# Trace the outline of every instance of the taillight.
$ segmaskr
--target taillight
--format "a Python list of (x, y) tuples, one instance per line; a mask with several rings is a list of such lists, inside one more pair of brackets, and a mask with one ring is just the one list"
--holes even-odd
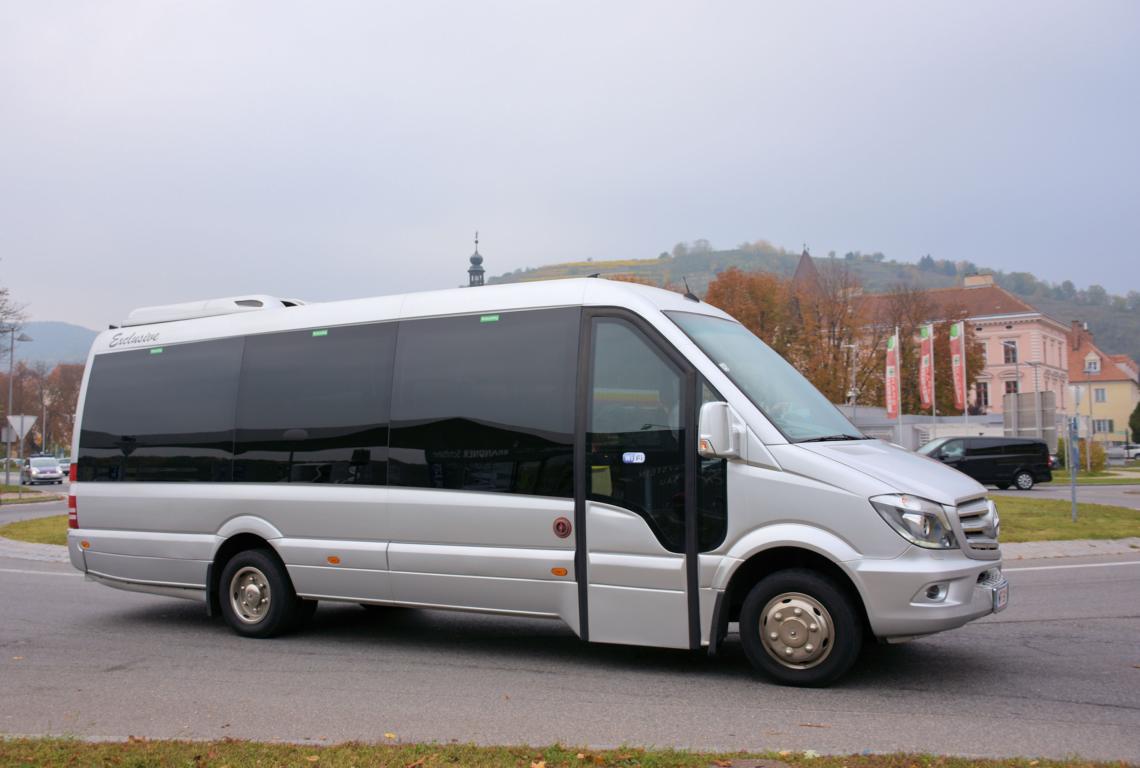
[(77, 478), (77, 465), (75, 462), (71, 462), (69, 470), (69, 482), (75, 482)]
[(68, 496), (68, 527), (72, 529), (78, 529), (77, 508), (77, 503), (76, 496), (73, 494)]

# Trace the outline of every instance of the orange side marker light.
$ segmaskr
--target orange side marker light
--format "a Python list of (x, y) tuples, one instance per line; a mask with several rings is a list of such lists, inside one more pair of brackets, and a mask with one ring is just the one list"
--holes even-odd
[(555, 567), (551, 569), (551, 573), (556, 576), (565, 576), (568, 574), (568, 570), (563, 567)]
[(334, 555), (327, 556), (327, 561), (329, 564), (336, 565), (340, 564), (341, 561), (339, 557)]

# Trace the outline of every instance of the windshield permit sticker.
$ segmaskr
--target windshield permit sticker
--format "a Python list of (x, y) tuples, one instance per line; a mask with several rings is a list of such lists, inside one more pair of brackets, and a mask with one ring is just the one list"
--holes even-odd
[(149, 353), (152, 355), (162, 354), (165, 348), (162, 347), (150, 348)]
[(646, 457), (645, 453), (641, 452), (625, 452), (622, 456), (622, 460), (624, 464), (641, 464), (645, 463)]
[(329, 331), (326, 329), (322, 329), (318, 330), (312, 330), (312, 337), (324, 337), (328, 335)]
[(479, 321), (481, 323), (491, 323), (498, 322), (500, 318), (499, 314), (489, 314), (480, 316)]

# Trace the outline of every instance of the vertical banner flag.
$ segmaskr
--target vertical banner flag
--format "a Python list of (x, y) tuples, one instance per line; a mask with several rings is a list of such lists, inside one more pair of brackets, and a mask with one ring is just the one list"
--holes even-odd
[(950, 347), (952, 374), (954, 389), (955, 408), (965, 410), (966, 404), (965, 338), (964, 322), (960, 321), (952, 325), (950, 329)]
[(931, 408), (933, 404), (934, 377), (933, 364), (933, 324), (928, 324), (920, 327), (920, 358), (919, 385), (921, 408), (926, 409)]
[(898, 336), (897, 331), (888, 339), (887, 344), (885, 380), (886, 414), (887, 418), (893, 419), (899, 417), (899, 390), (898, 367)]

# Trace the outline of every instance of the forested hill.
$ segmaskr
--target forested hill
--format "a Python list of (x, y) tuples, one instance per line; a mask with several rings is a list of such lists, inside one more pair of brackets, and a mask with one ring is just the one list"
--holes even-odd
[[(1047, 283), (1026, 272), (1005, 272), (985, 268), (968, 261), (937, 260), (925, 255), (917, 264), (888, 260), (880, 253), (851, 252), (814, 258), (818, 268), (831, 261), (850, 267), (867, 292), (882, 292), (898, 285), (926, 288), (960, 286), (963, 275), (981, 272), (993, 273), (998, 284), (1064, 324), (1076, 319), (1087, 322), (1099, 347), (1111, 354), (1126, 354), (1140, 361), (1140, 293), (1130, 290), (1126, 296), (1111, 295), (1099, 284), (1078, 290), (1069, 279), (1060, 284)], [(489, 278), (488, 284), (528, 281), (587, 275), (595, 273), (632, 275), (663, 285), (680, 285), (684, 278), (692, 290), (701, 295), (716, 274), (732, 266), (751, 271), (766, 271), (791, 277), (801, 254), (760, 241), (730, 250), (715, 250), (702, 240), (691, 244), (679, 244), (670, 252), (663, 252), (656, 258), (570, 262), (525, 269)]]

